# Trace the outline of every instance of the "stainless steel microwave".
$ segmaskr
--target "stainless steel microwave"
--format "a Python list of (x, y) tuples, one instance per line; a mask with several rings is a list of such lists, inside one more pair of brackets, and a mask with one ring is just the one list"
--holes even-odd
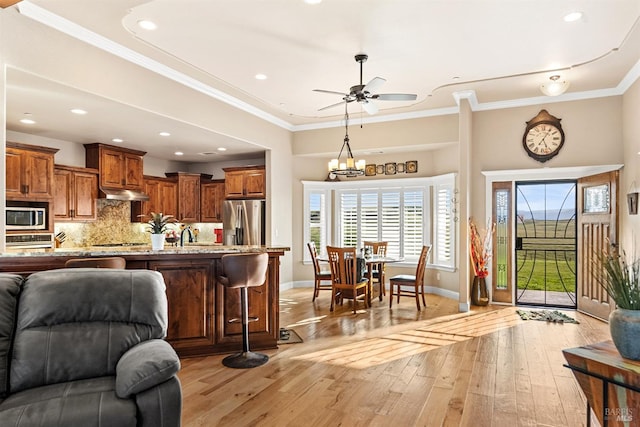
[(42, 207), (6, 207), (6, 230), (43, 230), (47, 229), (47, 215), (46, 208)]

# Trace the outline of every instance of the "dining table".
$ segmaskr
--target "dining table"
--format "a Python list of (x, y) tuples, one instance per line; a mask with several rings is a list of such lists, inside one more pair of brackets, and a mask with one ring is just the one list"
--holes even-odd
[[(369, 298), (368, 304), (371, 305), (373, 286), (373, 274), (374, 266), (379, 265), (379, 269), (382, 270), (385, 264), (401, 262), (405, 259), (404, 258), (385, 255), (370, 255), (366, 256), (358, 256), (358, 264), (363, 263), (366, 270), (366, 276), (368, 280)], [(380, 282), (379, 295), (378, 293), (379, 301), (382, 301), (384, 293), (383, 290), (384, 283)], [(318, 261), (325, 262), (329, 262), (329, 258), (325, 257), (318, 257)], [(364, 271), (362, 276), (357, 277), (357, 280), (361, 280), (365, 275)]]

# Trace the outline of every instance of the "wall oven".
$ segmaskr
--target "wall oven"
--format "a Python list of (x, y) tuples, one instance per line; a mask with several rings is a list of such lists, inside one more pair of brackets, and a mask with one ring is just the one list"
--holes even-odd
[(25, 234), (16, 234), (6, 235), (6, 249), (33, 249), (52, 248), (54, 245), (53, 233), (43, 234), (27, 233)]
[(47, 217), (47, 209), (44, 207), (34, 207), (6, 206), (6, 231), (26, 231), (45, 230), (48, 228)]

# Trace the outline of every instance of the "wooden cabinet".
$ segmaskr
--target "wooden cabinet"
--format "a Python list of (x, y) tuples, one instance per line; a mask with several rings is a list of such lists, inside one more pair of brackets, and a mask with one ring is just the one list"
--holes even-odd
[(54, 155), (59, 150), (46, 147), (34, 146), (6, 141), (6, 200), (45, 201), (49, 201), (53, 196), (53, 185)]
[(218, 223), (223, 221), (223, 212), (222, 212), (225, 195), (225, 180), (203, 180), (201, 184), (200, 211), (200, 222), (214, 222)]
[(214, 346), (215, 342), (213, 290), (214, 270), (214, 264), (212, 260), (173, 260), (171, 261), (152, 261), (147, 264), (149, 269), (159, 271), (163, 276), (166, 286), (166, 292), (168, 300), (168, 324), (167, 339), (178, 353), (194, 348)]
[(133, 190), (142, 191), (143, 185), (143, 157), (145, 152), (97, 143), (85, 144), (86, 158), (86, 166), (90, 168), (95, 168), (99, 170), (99, 178), (101, 188)]
[(98, 194), (98, 173), (97, 169), (78, 168), (63, 166), (56, 166), (54, 170), (54, 186), (53, 215), (55, 221), (91, 221), (97, 219), (97, 212), (96, 201)]
[(199, 174), (180, 172), (166, 173), (167, 178), (173, 178), (177, 180), (177, 200), (178, 206), (176, 218), (181, 222), (187, 223), (200, 222), (200, 185), (201, 175)]
[[(168, 303), (168, 329), (167, 340), (176, 350), (180, 357), (200, 356), (241, 351), (242, 346), (241, 324), (227, 322), (233, 318), (239, 317), (241, 308), (238, 289), (228, 289), (216, 281), (221, 269), (221, 257), (228, 253), (223, 249), (184, 252), (174, 248), (176, 250), (154, 251), (124, 251), (116, 255), (125, 258), (127, 269), (148, 269), (160, 272), (164, 278)], [(249, 289), (249, 315), (261, 318), (256, 322), (250, 322), (250, 348), (257, 350), (277, 348), (279, 325), (279, 279), (280, 257), (284, 255), (285, 248), (277, 249), (269, 249), (269, 261), (265, 285)], [(9, 272), (26, 275), (39, 271), (62, 268), (69, 258), (78, 258), (77, 254), (34, 253), (29, 256), (0, 257), (0, 272)], [(99, 256), (98, 252), (93, 252), (92, 256)]]
[(131, 222), (146, 222), (149, 218), (147, 217), (151, 212), (160, 213), (177, 217), (178, 213), (178, 183), (174, 179), (144, 176), (144, 192), (149, 196), (149, 200), (144, 202), (132, 202), (132, 213)]
[(252, 166), (250, 167), (244, 167), (222, 168), (225, 172), (225, 197), (228, 199), (262, 199), (266, 197), (265, 182), (265, 166)]

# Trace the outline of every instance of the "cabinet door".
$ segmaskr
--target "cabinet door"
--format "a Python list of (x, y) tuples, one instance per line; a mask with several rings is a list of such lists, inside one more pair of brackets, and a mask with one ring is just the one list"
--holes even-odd
[(12, 198), (19, 198), (23, 197), (23, 175), (26, 170), (25, 155), (24, 151), (7, 147), (6, 150), (6, 195), (7, 199)]
[(201, 222), (222, 222), (222, 205), (224, 198), (224, 193), (225, 183), (207, 183), (201, 185)]
[(149, 263), (149, 269), (159, 271), (163, 276), (166, 286), (166, 291), (168, 302), (168, 326), (167, 339), (178, 352), (193, 347), (212, 345), (215, 337), (213, 317), (213, 267), (211, 261), (154, 261)]
[(243, 180), (244, 174), (242, 171), (234, 171), (230, 172), (225, 172), (225, 198), (244, 198), (244, 184)]
[(96, 174), (92, 173), (78, 172), (74, 172), (73, 198), (74, 204), (72, 215), (75, 220), (85, 221), (94, 220), (97, 218), (97, 209), (96, 205), (98, 184), (97, 185), (98, 178)]
[(246, 171), (244, 178), (244, 196), (251, 198), (265, 198), (265, 170), (256, 170), (254, 171)]
[(162, 209), (161, 202), (160, 185), (160, 181), (152, 179), (146, 179), (144, 182), (144, 189), (145, 193), (149, 196), (149, 200), (142, 202), (141, 207), (140, 215), (145, 215), (139, 218), (139, 221), (145, 222), (149, 219), (148, 215), (152, 212), (157, 213), (164, 213)]
[(178, 220), (182, 222), (200, 222), (200, 175), (194, 175), (192, 176), (180, 176), (178, 186)]
[(26, 183), (28, 196), (36, 198), (51, 198), (53, 193), (52, 187), (54, 164), (54, 156), (50, 154), (34, 152), (27, 154), (27, 178)]
[(125, 188), (130, 189), (134, 189), (138, 190), (142, 189), (143, 185), (143, 158), (137, 155), (126, 153), (124, 155), (124, 184)]
[(160, 182), (159, 188), (160, 206), (162, 206), (162, 213), (176, 217), (177, 217), (178, 213), (178, 184), (175, 182), (166, 182), (162, 181), (164, 182)]
[(62, 170), (56, 169), (54, 172), (54, 185), (53, 212), (54, 220), (69, 220), (72, 218), (73, 200), (73, 172), (66, 170)]
[(101, 157), (100, 180), (102, 186), (106, 188), (124, 188), (125, 183), (124, 176), (124, 170), (123, 153), (117, 151), (106, 149), (101, 149)]

